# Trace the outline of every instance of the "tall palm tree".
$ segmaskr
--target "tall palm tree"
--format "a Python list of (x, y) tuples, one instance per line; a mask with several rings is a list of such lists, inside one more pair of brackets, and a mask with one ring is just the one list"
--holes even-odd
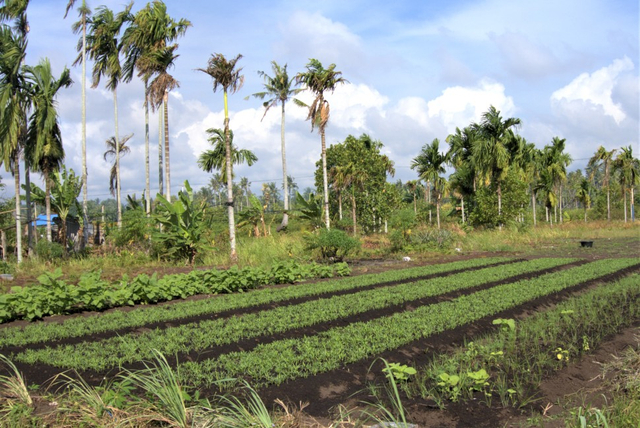
[(123, 156), (126, 154), (130, 153), (130, 147), (126, 145), (133, 136), (133, 134), (129, 134), (118, 140), (114, 135), (105, 141), (107, 149), (103, 155), (105, 162), (110, 158), (114, 159), (114, 163), (111, 168), (110, 172), (109, 189), (111, 194), (114, 195), (121, 189), (120, 178), (119, 157)]
[(424, 145), (419, 155), (412, 159), (411, 168), (417, 170), (420, 179), (431, 182), (436, 196), (437, 222), (438, 229), (440, 229), (440, 205), (446, 184), (446, 179), (440, 175), (445, 173), (445, 165), (449, 160), (448, 154), (441, 154), (439, 147), (439, 140), (436, 138), (429, 144)]
[[(208, 129), (207, 132), (210, 136), (208, 140), (215, 148), (206, 151), (201, 154), (198, 159), (198, 166), (206, 172), (219, 171), (222, 173), (220, 179), (223, 183), (227, 182), (226, 159), (226, 148), (224, 131), (220, 129)], [(237, 165), (245, 163), (250, 167), (258, 160), (255, 154), (251, 151), (247, 149), (238, 149), (233, 143), (233, 131), (229, 129), (229, 135), (231, 142), (231, 163)], [(232, 179), (234, 178), (233, 169), (232, 171)]]
[[(91, 21), (89, 33), (86, 39), (89, 58), (95, 62), (92, 73), (92, 87), (97, 87), (103, 76), (108, 78), (106, 87), (113, 92), (114, 108), (114, 117), (115, 131), (113, 148), (115, 149), (115, 167), (118, 178), (120, 174), (120, 160), (119, 149), (121, 145), (119, 141), (117, 90), (118, 85), (122, 79), (123, 73), (120, 61), (121, 48), (119, 40), (119, 35), (126, 18), (129, 14), (134, 3), (130, 3), (123, 12), (115, 15), (113, 11), (105, 6), (100, 6)], [(122, 227), (122, 210), (120, 181), (119, 178), (116, 182), (117, 221), (118, 227)]]
[[(82, 176), (83, 198), (82, 203), (83, 223), (87, 225), (88, 219), (88, 207), (87, 205), (88, 179), (86, 153), (86, 35), (87, 25), (91, 15), (91, 11), (85, 0), (83, 0), (78, 10), (80, 20), (73, 24), (72, 29), (75, 35), (81, 32), (82, 36), (78, 48), (81, 54), (82, 69), (81, 86), (81, 114), (82, 128), (81, 132), (82, 158)], [(74, 7), (76, 0), (69, 0), (66, 9), (64, 17), (66, 18), (71, 8)], [(83, 244), (86, 244), (88, 240), (88, 228), (83, 228)]]
[(627, 192), (630, 192), (631, 212), (631, 219), (633, 222), (635, 218), (634, 207), (634, 186), (640, 182), (640, 160), (634, 158), (631, 144), (627, 147), (622, 147), (620, 152), (613, 163), (613, 167), (618, 173), (624, 201), (624, 216), (625, 224), (627, 221)]
[(591, 201), (590, 192), (591, 188), (589, 180), (587, 178), (583, 178), (580, 182), (579, 186), (576, 192), (576, 196), (579, 201), (583, 204), (584, 208), (584, 222), (587, 223), (587, 211), (590, 207)]
[(472, 125), (474, 129), (478, 134), (479, 138), (477, 143), (474, 147), (473, 156), (475, 164), (479, 170), (485, 177), (489, 177), (491, 181), (496, 187), (498, 198), (498, 215), (502, 215), (502, 190), (501, 183), (506, 173), (510, 163), (510, 154), (507, 146), (509, 139), (513, 138), (513, 134), (512, 129), (521, 124), (521, 120), (517, 118), (510, 118), (504, 119), (500, 116), (500, 112), (494, 106), (490, 106), (489, 110), (482, 115), (481, 123)]
[[(282, 222), (278, 230), (286, 228), (288, 224), (289, 196), (287, 176), (285, 140), (285, 103), (303, 90), (299, 88), (294, 88), (297, 84), (295, 77), (289, 78), (286, 63), (282, 68), (276, 61), (272, 61), (272, 65), (273, 77), (262, 71), (258, 71), (258, 75), (264, 79), (264, 85), (265, 91), (252, 94), (252, 96), (263, 100), (267, 98), (262, 105), (266, 108), (263, 117), (264, 118), (271, 107), (276, 107), (279, 103), (281, 107), (281, 148), (284, 194), (284, 212)], [(300, 106), (306, 106), (306, 104), (294, 97), (293, 102)]]
[(562, 223), (562, 184), (566, 179), (566, 168), (571, 162), (571, 156), (564, 152), (566, 140), (558, 137), (554, 137), (550, 146), (546, 146), (543, 153), (543, 157), (545, 158), (546, 168), (548, 169), (555, 188), (555, 192), (559, 203), (556, 205), (560, 207), (560, 213), (559, 222)]
[(348, 81), (342, 77), (342, 73), (335, 70), (336, 65), (332, 64), (326, 69), (322, 66), (321, 62), (316, 59), (310, 59), (306, 67), (307, 71), (296, 74), (296, 81), (302, 84), (316, 96), (309, 107), (307, 119), (311, 121), (311, 130), (317, 127), (321, 137), (321, 152), (323, 175), (324, 208), (326, 229), (330, 229), (329, 202), (326, 150), (325, 132), (330, 116), (330, 107), (329, 103), (325, 98), (325, 92), (332, 94), (338, 85), (348, 83)]
[(611, 166), (616, 149), (608, 151), (602, 146), (601, 145), (590, 159), (588, 163), (588, 168), (590, 168), (592, 172), (589, 179), (592, 179), (596, 170), (599, 169), (603, 169), (604, 171), (603, 186), (606, 187), (607, 195), (607, 220), (611, 222), (610, 199), (610, 178)]
[(406, 185), (412, 196), (414, 209), (414, 214), (417, 214), (417, 191), (419, 183), (419, 180), (410, 180), (406, 182)]
[(226, 154), (227, 196), (228, 215), (230, 239), (230, 258), (233, 264), (237, 262), (237, 258), (235, 232), (235, 224), (233, 204), (233, 182), (231, 160), (232, 153), (229, 123), (228, 102), (228, 93), (234, 94), (243, 86), (244, 80), (244, 76), (240, 74), (242, 68), (236, 68), (237, 62), (243, 57), (239, 53), (235, 58), (228, 60), (221, 54), (212, 54), (208, 62), (207, 69), (197, 69), (207, 74), (213, 79), (213, 91), (216, 92), (218, 88), (222, 88), (224, 100), (224, 127)]
[(177, 44), (169, 47), (154, 50), (147, 53), (140, 58), (138, 66), (140, 71), (139, 75), (155, 75), (154, 79), (149, 83), (148, 90), (148, 96), (153, 109), (163, 107), (164, 123), (164, 164), (165, 198), (170, 201), (171, 194), (170, 173), (169, 129), (168, 102), (169, 102), (168, 95), (171, 90), (179, 87), (179, 82), (167, 71), (174, 67), (174, 63), (178, 56), (174, 53), (178, 46)]
[[(174, 20), (167, 14), (166, 5), (161, 1), (155, 0), (133, 15), (128, 16), (129, 25), (125, 31), (122, 40), (123, 50), (125, 54), (124, 75), (123, 79), (126, 83), (131, 80), (136, 69), (144, 82), (145, 94), (144, 108), (145, 112), (145, 157), (146, 193), (150, 195), (149, 139), (149, 81), (153, 77), (154, 69), (143, 67), (148, 65), (150, 52), (156, 50), (163, 50), (180, 37), (184, 35), (192, 23), (185, 19)], [(159, 193), (163, 192), (162, 141), (159, 141)], [(150, 213), (150, 198), (147, 198), (147, 213)], [(165, 135), (165, 146), (168, 142), (168, 137)]]
[(58, 91), (64, 87), (69, 87), (72, 83), (69, 70), (65, 67), (58, 80), (53, 75), (49, 59), (44, 59), (36, 67), (26, 67), (26, 75), (30, 82), (29, 90), (31, 94), (32, 104), (32, 113), (29, 119), (29, 128), (24, 156), (28, 159), (30, 164), (43, 174), (45, 185), (45, 202), (47, 221), (47, 239), (51, 242), (51, 209), (50, 202), (51, 174), (60, 169), (64, 156), (64, 152), (61, 133), (59, 125), (57, 107), (55, 99)]
[[(22, 65), (23, 60), (26, 54), (26, 39), (21, 34), (15, 33), (7, 26), (1, 24), (0, 29), (0, 148), (3, 162), (6, 170), (13, 172), (16, 200), (15, 205), (17, 262), (22, 263), (22, 230), (20, 192), (20, 182), (19, 161), (20, 151), (26, 138), (27, 122), (27, 112), (31, 101), (29, 95)], [(5, 13), (4, 8), (9, 6), (4, 6), (0, 12)]]
[(246, 205), (249, 206), (249, 202), (250, 188), (251, 183), (248, 179), (247, 177), (241, 177), (239, 181), (239, 185), (243, 190), (245, 197), (246, 201)]

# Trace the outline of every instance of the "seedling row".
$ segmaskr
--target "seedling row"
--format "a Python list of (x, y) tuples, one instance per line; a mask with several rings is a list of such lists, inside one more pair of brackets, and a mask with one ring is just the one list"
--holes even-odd
[(508, 279), (514, 276), (556, 267), (573, 261), (569, 259), (538, 259), (534, 260), (460, 273), (456, 275), (366, 290), (351, 294), (337, 296), (224, 319), (210, 320), (182, 325), (173, 328), (150, 331), (142, 334), (134, 333), (115, 337), (97, 342), (89, 342), (28, 351), (17, 356), (18, 360), (31, 363), (46, 363), (51, 361), (54, 366), (82, 370), (102, 370), (143, 359), (152, 358), (154, 349), (168, 355), (207, 350), (218, 345), (228, 344), (244, 339), (275, 334), (332, 321), (350, 316), (426, 298)]
[(282, 303), (295, 299), (327, 295), (338, 292), (354, 292), (361, 288), (391, 282), (409, 281), (418, 278), (444, 274), (466, 269), (473, 269), (488, 265), (508, 262), (507, 258), (493, 257), (426, 266), (366, 275), (329, 280), (317, 283), (300, 284), (295, 286), (277, 289), (265, 288), (245, 293), (219, 295), (214, 298), (191, 301), (181, 301), (159, 306), (142, 306), (130, 311), (115, 311), (93, 316), (69, 319), (60, 323), (37, 323), (22, 327), (11, 327), (0, 329), (0, 349), (10, 346), (22, 346), (30, 344), (74, 337), (88, 336), (93, 334), (141, 327), (157, 323), (162, 323), (222, 313), (233, 310), (246, 309), (263, 305)]

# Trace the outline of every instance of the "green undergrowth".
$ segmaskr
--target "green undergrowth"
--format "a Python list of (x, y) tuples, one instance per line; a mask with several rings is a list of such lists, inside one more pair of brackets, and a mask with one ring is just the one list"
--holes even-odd
[(248, 376), (255, 386), (278, 384), (295, 378), (309, 376), (335, 369), (345, 364), (372, 357), (384, 351), (398, 348), (411, 342), (509, 309), (531, 300), (554, 293), (619, 270), (637, 263), (637, 259), (598, 260), (582, 266), (540, 276), (533, 279), (504, 284), (445, 302), (416, 308), (412, 311), (404, 312), (366, 322), (357, 322), (344, 327), (337, 327), (313, 336), (282, 340), (260, 345), (248, 352), (234, 352), (198, 362), (186, 362), (180, 365), (184, 380), (194, 385), (211, 385), (219, 378)]
[(425, 266), (401, 270), (328, 280), (316, 283), (301, 284), (277, 289), (265, 288), (244, 293), (222, 295), (206, 299), (191, 301), (182, 301), (160, 306), (142, 306), (126, 312), (114, 311), (93, 316), (69, 319), (59, 323), (36, 323), (22, 327), (11, 327), (0, 329), (0, 348), (10, 346), (22, 346), (33, 343), (62, 339), (68, 337), (77, 337), (107, 331), (141, 326), (152, 323), (168, 321), (250, 307), (264, 304), (282, 302), (300, 297), (317, 296), (338, 291), (351, 290), (387, 281), (397, 281), (471, 268), (508, 261), (508, 258), (494, 257), (492, 258), (481, 258), (449, 263)]
[(404, 303), (427, 297), (507, 279), (515, 275), (531, 273), (544, 269), (552, 268), (571, 261), (567, 259), (537, 259), (523, 262), (481, 269), (449, 276), (362, 291), (352, 294), (336, 296), (249, 314), (222, 319), (209, 320), (143, 333), (131, 333), (96, 342), (83, 342), (78, 344), (27, 351), (16, 355), (16, 360), (32, 364), (39, 362), (46, 363), (59, 367), (99, 371), (151, 357), (156, 350), (167, 355), (182, 354), (188, 352), (205, 350), (214, 346), (232, 343), (244, 339), (280, 333), (298, 328), (329, 322), (349, 316)]

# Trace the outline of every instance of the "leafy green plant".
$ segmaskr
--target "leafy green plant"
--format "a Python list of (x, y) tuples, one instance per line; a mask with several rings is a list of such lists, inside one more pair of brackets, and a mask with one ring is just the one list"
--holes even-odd
[(500, 325), (504, 331), (511, 331), (511, 332), (515, 331), (515, 321), (512, 319), (496, 319), (492, 321), (493, 326), (494, 325)]
[(462, 391), (460, 383), (461, 378), (458, 375), (445, 373), (441, 373), (438, 377), (439, 381), (437, 383), (446, 397), (453, 402), (457, 402), (460, 396)]
[(316, 233), (311, 233), (305, 236), (305, 240), (307, 245), (307, 249), (312, 250), (318, 250), (323, 260), (341, 261), (349, 254), (358, 249), (361, 245), (359, 240), (350, 236), (343, 231), (335, 229), (321, 229)]
[(64, 247), (60, 244), (56, 242), (50, 242), (45, 239), (40, 239), (36, 245), (35, 250), (37, 257), (43, 261), (50, 262), (57, 261), (64, 258), (65, 254)]
[(208, 225), (204, 222), (205, 204), (198, 206), (194, 205), (193, 192), (191, 187), (186, 180), (184, 186), (185, 190), (179, 191), (177, 200), (172, 203), (166, 200), (162, 195), (158, 194), (156, 198), (158, 204), (155, 217), (162, 226), (161, 230), (156, 232), (156, 236), (165, 246), (166, 255), (172, 258), (187, 259), (189, 264), (193, 265), (198, 253), (209, 246), (205, 241), (205, 235)]
[(397, 381), (408, 381), (411, 376), (416, 374), (417, 372), (415, 368), (404, 365), (397, 363), (387, 363), (386, 367), (382, 370), (387, 377), (393, 377)]

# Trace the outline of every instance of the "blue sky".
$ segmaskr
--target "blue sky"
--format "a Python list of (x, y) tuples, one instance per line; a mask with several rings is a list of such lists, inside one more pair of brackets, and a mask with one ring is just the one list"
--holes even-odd
[[(223, 127), (222, 94), (213, 92), (210, 77), (194, 70), (205, 66), (212, 52), (232, 57), (240, 53), (246, 85), (229, 100), (236, 145), (253, 150), (260, 160), (252, 167), (237, 167), (237, 177), (247, 176), (257, 192), (264, 181), (281, 182), (279, 110), (270, 111), (264, 119), (261, 101), (243, 98), (262, 89), (258, 70), (271, 73), (270, 62), (287, 63), (290, 73), (302, 71), (309, 58), (318, 58), (326, 67), (333, 62), (350, 83), (329, 96), (332, 117), (326, 134), (329, 145), (344, 140), (347, 135), (367, 133), (380, 141), (396, 166), (396, 179), (416, 179), (416, 174), (408, 166), (423, 145), (476, 121), (492, 103), (507, 117), (518, 117), (523, 121), (518, 133), (541, 148), (555, 136), (566, 138), (568, 151), (575, 160), (570, 169), (582, 168), (600, 144), (609, 149), (630, 145), (639, 153), (639, 12), (637, 0), (565, 0), (529, 2), (508, 0), (458, 1), (238, 1), (234, 2), (166, 0), (171, 16), (189, 19), (193, 25), (179, 42), (178, 57), (173, 73), (182, 86), (170, 94), (170, 120), (172, 194), (188, 179), (195, 188), (207, 184), (210, 176), (197, 168), (197, 156), (208, 147), (205, 129)], [(31, 27), (27, 63), (34, 64), (43, 56), (49, 57), (56, 73), (70, 66), (75, 84), (62, 92), (58, 98), (68, 167), (81, 172), (80, 107), (81, 67), (71, 67), (78, 38), (70, 29), (77, 12), (63, 19), (66, 0), (33, 0), (27, 11)], [(89, 198), (107, 199), (109, 166), (103, 159), (104, 141), (114, 134), (112, 95), (103, 88), (87, 90)], [(123, 193), (140, 195), (144, 187), (144, 123), (141, 81), (119, 86), (120, 135), (132, 133), (132, 152), (122, 159)], [(319, 134), (311, 133), (304, 109), (287, 105), (287, 154), (289, 171), (301, 188), (312, 185), (314, 165), (321, 155)], [(151, 116), (151, 193), (157, 192), (157, 117)], [(124, 1), (87, 1), (92, 9), (103, 4), (119, 12), (124, 6)], [(3, 183), (9, 183), (9, 173), (3, 173)], [(134, 11), (146, 4), (137, 0)], [(9, 185), (3, 195), (11, 196)]]

